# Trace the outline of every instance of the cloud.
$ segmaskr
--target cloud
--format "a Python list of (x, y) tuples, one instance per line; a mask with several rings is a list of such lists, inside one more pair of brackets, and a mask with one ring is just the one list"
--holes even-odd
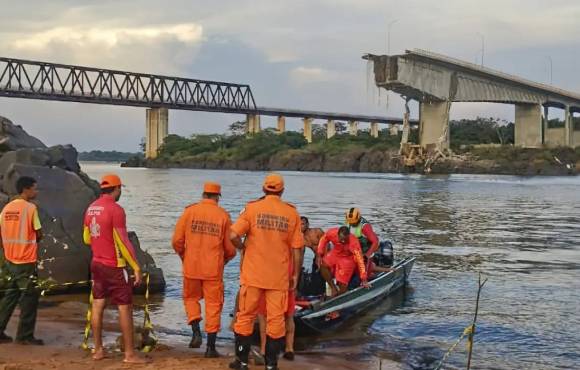
[(37, 51), (51, 47), (51, 44), (58, 43), (66, 44), (72, 47), (81, 47), (79, 48), (91, 47), (95, 45), (104, 46), (111, 48), (116, 47), (122, 44), (129, 44), (135, 42), (152, 41), (156, 41), (160, 39), (173, 39), (180, 42), (188, 44), (201, 42), (203, 38), (203, 31), (202, 26), (192, 23), (187, 24), (181, 24), (153, 27), (115, 28), (90, 28), (90, 29), (67, 27), (56, 27), (29, 35), (25, 35), (11, 42), (11, 46), (18, 50)]
[(336, 80), (337, 76), (334, 72), (328, 70), (320, 67), (310, 67), (300, 66), (295, 68), (290, 71), (291, 80), (295, 83), (299, 85), (314, 83), (327, 82)]

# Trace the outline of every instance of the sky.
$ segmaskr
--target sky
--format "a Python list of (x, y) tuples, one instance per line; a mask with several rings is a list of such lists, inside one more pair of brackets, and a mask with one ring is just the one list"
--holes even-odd
[[(369, 82), (367, 62), (360, 58), (365, 53), (386, 54), (390, 28), (390, 54), (403, 53), (406, 49), (423, 48), (472, 62), (481, 62), (483, 41), (484, 65), (543, 83), (550, 83), (564, 89), (580, 92), (580, 0), (486, 0), (410, 0), (402, 1), (380, 0), (211, 0), (143, 1), (113, 0), (85, 1), (78, 0), (20, 1), (0, 0), (0, 8), (11, 10), (0, 12), (0, 56), (9, 57), (249, 84), (258, 106), (263, 106), (393, 116), (402, 116), (403, 102), (397, 95), (380, 92)], [(138, 151), (138, 145), (145, 133), (145, 109), (86, 104), (0, 98), (0, 113), (49, 145), (72, 144), (82, 151), (96, 149), (105, 150)], [(170, 111), (170, 134), (223, 133), (229, 124), (246, 118), (238, 115), (182, 111)], [(511, 121), (514, 115), (513, 106), (462, 103), (452, 106), (452, 118), (496, 117)], [(303, 128), (300, 119), (287, 119), (287, 128), (294, 131)], [(263, 117), (262, 127), (275, 126), (275, 118)]]

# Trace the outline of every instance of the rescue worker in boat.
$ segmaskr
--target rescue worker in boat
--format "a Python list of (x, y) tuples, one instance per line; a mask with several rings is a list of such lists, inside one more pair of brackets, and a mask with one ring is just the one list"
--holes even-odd
[(370, 260), (371, 256), (379, 249), (379, 240), (373, 229), (371, 224), (363, 217), (362, 217), (359, 209), (354, 207), (347, 210), (346, 215), (346, 222), (350, 231), (359, 241), (361, 249), (366, 261)]
[(231, 220), (229, 215), (223, 208), (218, 205), (221, 194), (221, 185), (213, 182), (206, 182), (203, 189), (202, 200), (187, 207), (177, 222), (172, 241), (172, 246), (183, 262), (183, 297), (188, 323), (192, 329), (192, 337), (189, 348), (199, 348), (202, 344), (202, 337), (199, 323), (202, 319), (200, 300), (203, 299), (205, 304), (205, 331), (207, 335), (207, 346), (205, 354), (206, 359), (219, 357), (216, 347), (216, 340), (220, 327), (220, 321), (224, 300), (224, 287), (223, 276), (225, 264), (235, 257), (236, 251), (230, 239)]
[(378, 237), (374, 231), (371, 224), (363, 217), (361, 215), (360, 209), (352, 207), (348, 209), (345, 216), (346, 222), (352, 234), (354, 234), (359, 240), (363, 254), (368, 275), (373, 273), (388, 272), (392, 271), (393, 269), (387, 267), (377, 266), (372, 259), (373, 254), (379, 249), (380, 242)]
[[(244, 370), (248, 369), (248, 360), (256, 316), (261, 299), (265, 299), (267, 315), (266, 331), (267, 335), (265, 352), (266, 356), (266, 369), (274, 370), (278, 368), (278, 357), (286, 333), (285, 318), (288, 302), (288, 292), (296, 289), (299, 271), (298, 267), (290, 274), (291, 266), (299, 266), (301, 253), (304, 244), (300, 226), (300, 217), (294, 206), (282, 201), (281, 197), (284, 191), (284, 181), (281, 175), (269, 174), (265, 179), (263, 185), (264, 197), (248, 203), (231, 229), (231, 238), (236, 248), (245, 250), (241, 269), (238, 311), (234, 325), (236, 360), (230, 364), (230, 368)], [(246, 236), (244, 243), (240, 240)]]
[[(318, 259), (320, 266), (320, 271), (326, 282), (330, 285), (333, 297), (345, 293), (356, 269), (358, 267), (361, 285), (366, 288), (370, 288), (367, 279), (367, 274), (361, 249), (358, 239), (352, 234), (347, 226), (329, 229), (320, 240), (317, 250)], [(334, 246), (327, 254), (327, 247), (330, 242)], [(336, 280), (337, 284), (334, 283), (333, 278)]]
[(317, 251), (318, 244), (320, 240), (324, 235), (324, 231), (320, 228), (310, 228), (309, 220), (306, 216), (301, 216), (301, 230), (303, 234), (305, 248), (302, 252), (302, 262), (304, 258), (305, 249), (310, 248), (316, 257)]

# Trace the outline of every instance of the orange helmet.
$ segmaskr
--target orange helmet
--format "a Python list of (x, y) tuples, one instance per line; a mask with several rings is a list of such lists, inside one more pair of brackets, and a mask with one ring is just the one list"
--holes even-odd
[(102, 177), (100, 184), (101, 189), (109, 188), (111, 187), (122, 186), (122, 183), (120, 177), (114, 174), (107, 174)]
[(352, 225), (358, 224), (361, 218), (361, 214), (359, 209), (352, 207), (354, 208), (349, 208), (346, 213), (346, 220), (347, 224)]

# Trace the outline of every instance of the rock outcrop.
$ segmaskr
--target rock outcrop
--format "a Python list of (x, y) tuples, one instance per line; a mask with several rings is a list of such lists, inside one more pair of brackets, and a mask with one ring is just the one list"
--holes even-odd
[[(36, 201), (43, 228), (44, 238), (39, 245), (39, 278), (50, 279), (58, 284), (84, 282), (80, 284), (59, 287), (56, 291), (61, 291), (88, 286), (87, 282), (90, 278), (89, 267), (91, 255), (90, 248), (82, 243), (82, 226), (84, 214), (87, 207), (99, 194), (99, 184), (81, 171), (77, 158), (78, 154), (75, 148), (69, 145), (48, 148), (39, 140), (29, 135), (19, 126), (14, 125), (6, 119), (0, 116), (0, 207), (4, 207), (16, 193), (15, 183), (20, 176), (32, 176), (38, 181), (39, 195)], [(161, 291), (166, 287), (162, 271), (158, 268), (150, 255), (141, 250), (137, 236), (131, 232), (131, 238), (135, 246), (138, 259), (144, 268), (151, 276), (151, 292)]]

